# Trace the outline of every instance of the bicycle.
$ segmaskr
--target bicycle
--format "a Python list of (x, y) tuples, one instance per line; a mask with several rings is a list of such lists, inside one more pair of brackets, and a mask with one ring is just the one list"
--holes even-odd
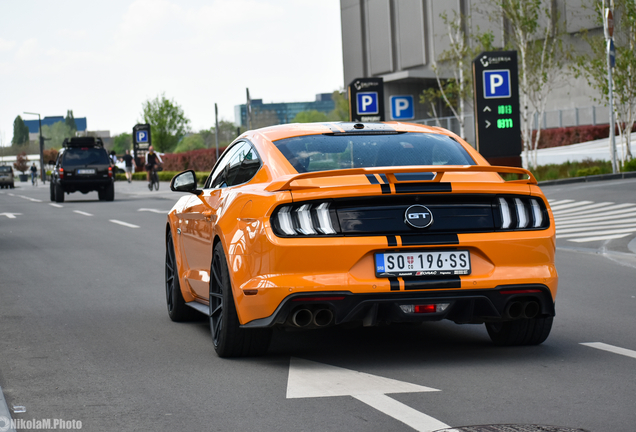
[(37, 186), (38, 184), (38, 175), (34, 173), (31, 174), (32, 178), (32, 184), (33, 186)]
[(163, 168), (161, 167), (156, 167), (151, 171), (150, 176), (150, 182), (148, 185), (149, 190), (152, 191), (153, 188), (158, 191), (159, 190), (159, 186), (160, 184), (158, 176), (158, 172), (163, 170)]

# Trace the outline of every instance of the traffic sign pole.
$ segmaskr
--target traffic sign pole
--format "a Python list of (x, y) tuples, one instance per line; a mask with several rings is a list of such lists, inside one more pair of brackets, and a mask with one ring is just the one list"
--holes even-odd
[(617, 156), (615, 134), (615, 122), (613, 97), (612, 60), (615, 60), (613, 37), (614, 26), (613, 19), (613, 14), (611, 8), (606, 8), (605, 11), (604, 27), (607, 40), (607, 59), (608, 81), (608, 95), (610, 124), (609, 137), (612, 166), (613, 173), (616, 174), (618, 171)]

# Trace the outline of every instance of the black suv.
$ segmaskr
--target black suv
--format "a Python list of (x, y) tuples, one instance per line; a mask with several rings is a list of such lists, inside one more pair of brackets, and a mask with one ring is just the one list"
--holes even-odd
[(114, 201), (114, 178), (112, 164), (107, 152), (103, 147), (103, 143), (100, 138), (90, 137), (76, 137), (64, 140), (63, 147), (58, 156), (50, 183), (50, 201), (64, 202), (64, 193), (69, 193), (79, 191), (85, 194), (92, 191), (98, 191), (99, 200), (108, 201)]

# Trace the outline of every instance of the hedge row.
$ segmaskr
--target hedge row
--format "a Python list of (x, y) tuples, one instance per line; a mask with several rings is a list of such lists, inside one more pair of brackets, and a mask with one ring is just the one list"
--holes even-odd
[[(172, 154), (166, 154), (162, 156), (164, 170), (169, 171), (174, 171), (179, 172), (187, 169), (191, 169), (197, 172), (210, 172), (216, 161), (216, 149), (202, 149), (200, 150), (193, 150), (188, 152)], [(225, 147), (219, 149), (219, 155), (221, 155), (225, 149)]]
[[(593, 125), (546, 129), (542, 130), (538, 146), (539, 149), (546, 148), (556, 147), (579, 143), (601, 139), (609, 137), (609, 124), (592, 126)], [(632, 131), (636, 131), (636, 125), (634, 125)], [(536, 135), (536, 130), (533, 133), (533, 140)], [(616, 134), (620, 133), (616, 128)]]
[[(164, 171), (166, 170), (158, 172), (159, 180), (167, 182), (171, 181), (173, 177), (181, 171)], [(209, 172), (196, 172), (196, 176), (198, 185), (202, 185), (208, 177)], [(147, 177), (146, 172), (142, 171), (133, 173), (132, 179), (136, 181), (146, 181)], [(126, 181), (125, 173), (116, 173), (116, 181)]]

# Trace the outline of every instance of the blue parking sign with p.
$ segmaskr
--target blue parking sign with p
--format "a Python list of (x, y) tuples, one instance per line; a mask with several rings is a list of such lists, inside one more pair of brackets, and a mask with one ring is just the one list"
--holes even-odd
[(378, 102), (378, 92), (361, 92), (357, 94), (357, 114), (362, 115), (370, 115), (379, 113)]
[(403, 96), (391, 96), (390, 100), (391, 104), (391, 118), (394, 120), (401, 120), (414, 119), (414, 101), (413, 96), (409, 95)]
[(503, 98), (510, 98), (511, 96), (510, 70), (484, 70), (483, 74), (484, 99)]
[(147, 143), (148, 141), (148, 132), (144, 130), (140, 130), (136, 132), (137, 136), (137, 143)]

